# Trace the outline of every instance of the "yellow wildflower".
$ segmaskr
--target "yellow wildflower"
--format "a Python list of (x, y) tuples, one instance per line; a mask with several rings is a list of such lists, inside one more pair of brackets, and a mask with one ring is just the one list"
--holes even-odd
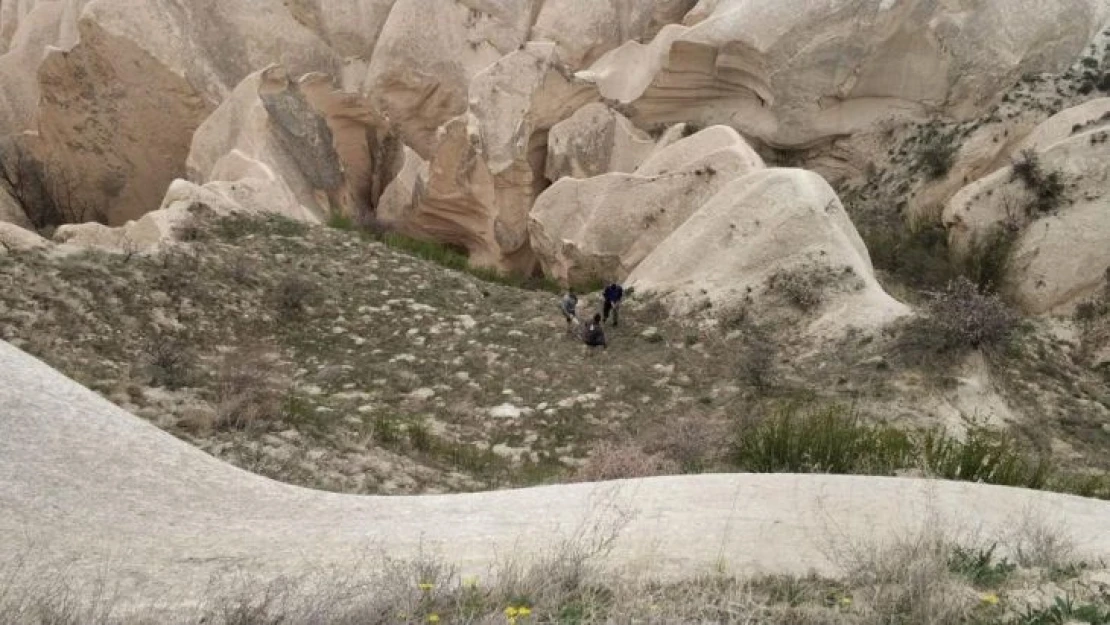
[(840, 599), (839, 603), (842, 607), (846, 608), (852, 605), (852, 597), (845, 596)]
[(469, 577), (463, 578), (463, 585), (468, 588), (477, 588), (479, 584), (479, 579), (475, 576), (471, 576)]
[(993, 606), (997, 605), (1000, 600), (997, 594), (993, 593), (988, 593), (981, 596), (981, 601), (984, 605)]
[(418, 585), (418, 586), (422, 591), (426, 592), (431, 591), (434, 587), (433, 583), (423, 582)]
[(532, 611), (529, 607), (523, 606), (519, 607), (517, 612), (519, 616), (525, 618), (531, 615)]
[(438, 614), (432, 613), (427, 618), (427, 622), (430, 623), (435, 624), (440, 622), (440, 618)]

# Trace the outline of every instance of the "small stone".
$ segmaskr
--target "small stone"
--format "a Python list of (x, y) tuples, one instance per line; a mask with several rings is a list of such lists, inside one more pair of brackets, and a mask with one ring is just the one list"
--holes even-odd
[(434, 397), (436, 393), (434, 389), (424, 387), (426, 388), (420, 388), (413, 391), (408, 394), (408, 398), (420, 401), (425, 401)]
[(522, 414), (522, 410), (511, 404), (507, 403), (490, 409), (490, 416), (494, 418), (503, 419), (518, 419)]

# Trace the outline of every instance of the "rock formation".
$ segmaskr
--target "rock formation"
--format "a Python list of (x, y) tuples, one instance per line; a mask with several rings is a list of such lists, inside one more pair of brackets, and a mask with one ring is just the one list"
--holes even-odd
[(719, 126), (707, 129), (661, 150), (631, 174), (616, 173), (585, 179), (563, 178), (539, 197), (532, 211), (530, 229), (532, 245), (546, 274), (573, 283), (624, 278), (662, 241), (731, 181), (763, 167), (762, 161), (734, 130)]
[[(1110, 261), (1110, 208), (1104, 192), (1110, 180), (1106, 156), (1110, 148), (1110, 119), (1104, 119), (1105, 103), (1095, 102), (1074, 111), (1066, 111), (1044, 123), (1025, 140), (1021, 147), (1029, 152), (1013, 155), (1015, 163), (965, 187), (948, 203), (943, 216), (953, 250), (964, 256), (983, 252), (981, 246), (998, 244), (998, 235), (1014, 239), (1003, 287), (1009, 289), (1026, 311), (1039, 314), (1072, 307), (1102, 288)], [(1034, 168), (1024, 176), (1014, 171), (1016, 167)], [(1056, 199), (1042, 200), (1040, 194), (1057, 193)], [(1027, 154), (1035, 155), (1031, 164)], [(1054, 192), (1051, 185), (1060, 185)]]
[(896, 2), (809, 0), (763, 3), (746, 0), (703, 0), (684, 18), (682, 26), (667, 27), (647, 46), (632, 41), (600, 58), (583, 76), (596, 81), (603, 95), (627, 104), (633, 120), (642, 125), (680, 121), (731, 125), (746, 135), (774, 146), (803, 147), (869, 129), (875, 122), (892, 117), (917, 118), (935, 114), (963, 119), (982, 111), (1002, 90), (1023, 73), (1061, 69), (1069, 65), (1107, 17), (1107, 6), (1100, 0), (1067, 0), (1049, 5), (1033, 0), (1006, 3), (984, 2), (969, 10), (923, 0)]
[(768, 169), (734, 180), (665, 239), (630, 275), (627, 282), (637, 290), (657, 294), (678, 314), (689, 315), (702, 311), (721, 312), (778, 298), (775, 281), (796, 280), (813, 290), (813, 309), (807, 322), (810, 332), (824, 335), (841, 332), (850, 327), (871, 332), (908, 313), (907, 307), (888, 296), (877, 283), (866, 248), (831, 187), (816, 173), (793, 169)]

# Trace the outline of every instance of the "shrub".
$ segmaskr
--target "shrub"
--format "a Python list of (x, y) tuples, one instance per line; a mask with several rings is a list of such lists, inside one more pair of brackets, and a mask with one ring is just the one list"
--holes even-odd
[(741, 335), (738, 355), (737, 372), (741, 380), (758, 392), (763, 393), (773, 385), (776, 375), (776, 363), (779, 352), (779, 346), (773, 339), (768, 331), (759, 326), (751, 325)]
[(808, 312), (820, 305), (824, 298), (824, 291), (828, 282), (826, 273), (822, 268), (805, 266), (777, 272), (768, 279), (768, 288), (778, 293), (789, 303), (803, 312)]
[(908, 464), (911, 444), (907, 435), (892, 428), (866, 424), (854, 413), (838, 405), (803, 407), (795, 402), (775, 409), (770, 415), (740, 422), (733, 454), (734, 461), (739, 468), (753, 472), (830, 473), (844, 474), (861, 473), (888, 474)]
[(928, 473), (945, 479), (978, 482), (1038, 489), (1045, 487), (1050, 473), (1050, 465), (1045, 457), (1033, 460), (1018, 452), (1010, 441), (997, 432), (974, 426), (962, 441), (935, 430), (926, 432), (922, 439), (921, 448), (923, 463)]
[(1033, 195), (1029, 212), (1033, 214), (1051, 211), (1059, 207), (1061, 203), (1065, 200), (1066, 188), (1062, 174), (1058, 171), (1046, 172), (1041, 164), (1039, 156), (1033, 149), (1027, 149), (1022, 151), (1012, 165), (1012, 179), (1021, 181), (1024, 185)]
[(1021, 317), (995, 294), (983, 293), (967, 278), (959, 278), (949, 283), (945, 291), (930, 294), (925, 313), (911, 321), (903, 338), (905, 347), (925, 349), (939, 353), (985, 348), (999, 348), (1005, 346), (1019, 332)]
[(192, 382), (195, 363), (195, 357), (185, 341), (180, 338), (157, 336), (149, 339), (143, 347), (144, 359), (150, 383), (154, 386), (174, 390), (187, 386)]
[(606, 441), (594, 445), (585, 464), (576, 471), (573, 477), (574, 481), (592, 482), (680, 473), (680, 467), (674, 462), (666, 458), (661, 454), (648, 454), (644, 449), (632, 442), (621, 443), (619, 444)]
[(956, 263), (952, 262), (948, 244), (948, 234), (945, 228), (939, 224), (912, 226), (904, 223), (900, 218), (889, 223), (884, 223), (861, 229), (861, 234), (865, 241), (875, 267), (886, 271), (906, 285), (920, 289), (941, 288), (960, 273)]
[(932, 125), (927, 127), (920, 141), (920, 151), (918, 157), (918, 165), (926, 174), (929, 179), (936, 179), (945, 176), (950, 170), (954, 162), (958, 149), (956, 142), (956, 134), (942, 131), (937, 126)]
[(303, 313), (315, 292), (314, 286), (306, 280), (298, 276), (285, 276), (274, 286), (272, 294), (275, 306), (280, 317), (287, 319), (296, 317)]
[(224, 430), (244, 430), (265, 422), (279, 419), (283, 414), (283, 399), (287, 393), (287, 373), (263, 350), (255, 348), (237, 350), (223, 357), (218, 373), (216, 388), (216, 401), (217, 405), (215, 427)]
[(993, 544), (987, 549), (971, 549), (956, 545), (948, 556), (948, 570), (967, 579), (978, 588), (993, 588), (1002, 585), (1016, 570), (1017, 566), (1004, 558), (996, 561), (994, 555), (998, 544)]
[(972, 243), (971, 248), (962, 262), (961, 274), (974, 283), (981, 292), (995, 292), (1001, 289), (1005, 281), (1011, 256), (1018, 237), (1018, 230), (1015, 224), (1007, 222), (1000, 227), (990, 232), (987, 236)]
[(706, 415), (693, 414), (669, 420), (666, 424), (651, 429), (645, 435), (645, 451), (650, 454), (661, 454), (675, 462), (683, 473), (701, 473), (717, 465), (726, 451), (727, 429), (725, 424)]

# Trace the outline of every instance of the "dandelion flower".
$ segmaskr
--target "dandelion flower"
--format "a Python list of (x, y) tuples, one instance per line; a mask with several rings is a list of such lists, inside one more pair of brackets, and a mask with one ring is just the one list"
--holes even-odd
[(438, 614), (433, 613), (429, 615), (428, 614), (427, 621), (429, 623), (435, 624), (440, 622), (440, 618)]
[(519, 607), (517, 612), (518, 616), (525, 618), (531, 615), (532, 611), (529, 607), (523, 606)]
[(997, 605), (1000, 601), (998, 595), (994, 593), (988, 593), (981, 596), (981, 601), (984, 605), (993, 606)]
[(508, 606), (504, 611), (507, 618), (513, 619), (518, 616), (519, 612), (518, 608), (514, 606)]

